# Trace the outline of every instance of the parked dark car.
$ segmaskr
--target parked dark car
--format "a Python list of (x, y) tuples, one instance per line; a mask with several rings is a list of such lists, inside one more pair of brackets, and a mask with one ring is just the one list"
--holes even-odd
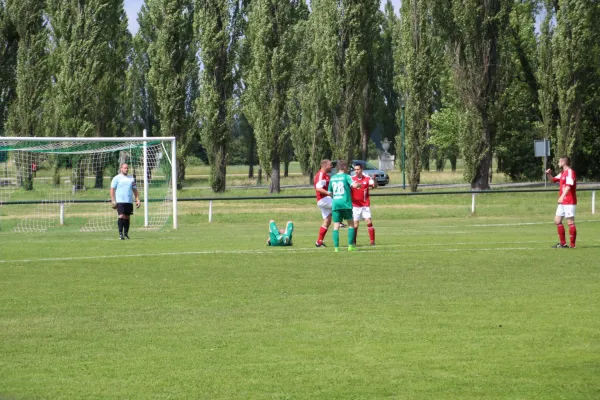
[[(384, 186), (389, 184), (389, 175), (384, 171), (380, 170), (368, 162), (363, 160), (353, 160), (350, 169), (350, 175), (356, 175), (353, 169), (355, 165), (360, 164), (363, 169), (363, 174), (368, 175), (377, 181), (378, 186)], [(336, 162), (333, 160), (333, 168), (330, 175), (337, 174)]]

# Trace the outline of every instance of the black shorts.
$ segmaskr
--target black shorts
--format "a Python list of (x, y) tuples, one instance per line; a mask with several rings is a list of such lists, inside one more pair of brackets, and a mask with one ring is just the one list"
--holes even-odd
[(131, 203), (117, 203), (117, 213), (120, 215), (132, 215), (133, 213), (133, 204)]

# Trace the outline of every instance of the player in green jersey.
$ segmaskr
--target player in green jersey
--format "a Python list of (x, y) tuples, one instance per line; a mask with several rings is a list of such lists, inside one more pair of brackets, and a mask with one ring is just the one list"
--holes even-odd
[(351, 178), (347, 173), (347, 163), (343, 160), (339, 160), (336, 165), (338, 173), (332, 176), (330, 180), (328, 190), (332, 195), (332, 217), (334, 223), (334, 227), (332, 235), (334, 244), (334, 251), (339, 253), (339, 228), (344, 219), (348, 221), (348, 250), (353, 251), (357, 250), (353, 244), (354, 233), (352, 209), (351, 188), (361, 188), (360, 182), (353, 182)]
[(271, 220), (269, 224), (269, 238), (267, 241), (268, 246), (292, 246), (292, 235), (294, 227), (292, 221), (288, 221), (285, 229), (278, 229), (276, 225), (274, 220)]

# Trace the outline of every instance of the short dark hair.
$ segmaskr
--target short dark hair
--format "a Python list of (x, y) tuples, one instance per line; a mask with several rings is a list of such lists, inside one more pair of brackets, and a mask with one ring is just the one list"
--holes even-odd
[(347, 168), (347, 164), (345, 160), (338, 160), (337, 163), (337, 167), (338, 171), (346, 170)]
[(569, 157), (565, 155), (566, 156), (562, 156), (559, 158), (565, 160), (565, 164), (570, 167), (571, 165), (571, 161), (570, 157)]

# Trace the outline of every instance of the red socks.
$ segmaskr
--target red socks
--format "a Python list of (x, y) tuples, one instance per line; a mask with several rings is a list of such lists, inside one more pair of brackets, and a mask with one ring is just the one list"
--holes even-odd
[(557, 224), (557, 228), (559, 237), (559, 240), (561, 245), (565, 245), (566, 244), (565, 231), (564, 225), (561, 223), (562, 224)]
[[(372, 223), (370, 223), (366, 226), (368, 226), (368, 232), (371, 244), (373, 244), (375, 241), (375, 228), (374, 228)], [(356, 241), (358, 232), (358, 228), (355, 228), (355, 233), (354, 242), (356, 245)]]
[(322, 244), (323, 241), (326, 234), (328, 230), (328, 228), (321, 225), (317, 242), (318, 244)]
[[(575, 224), (571, 224), (573, 225), (569, 225), (570, 245), (571, 247), (575, 247), (577, 232)], [(563, 228), (563, 238), (564, 236), (564, 226)]]
[(368, 231), (371, 243), (374, 243), (375, 241), (375, 230), (371, 222), (369, 225), (368, 223)]

